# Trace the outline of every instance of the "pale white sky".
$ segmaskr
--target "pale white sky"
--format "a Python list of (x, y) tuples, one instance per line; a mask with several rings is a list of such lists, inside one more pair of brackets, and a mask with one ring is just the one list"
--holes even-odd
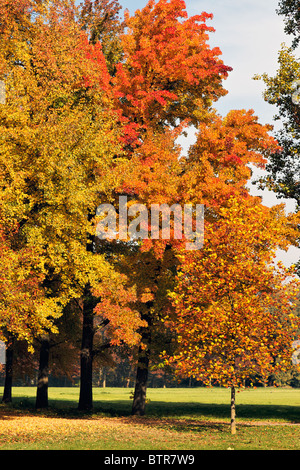
[[(276, 112), (276, 108), (266, 103), (262, 96), (264, 85), (262, 81), (254, 81), (252, 76), (266, 72), (270, 75), (274, 75), (278, 67), (277, 60), (278, 52), (283, 42), (290, 46), (292, 38), (285, 36), (283, 18), (275, 13), (278, 6), (278, 0), (187, 0), (186, 5), (189, 15), (200, 14), (203, 10), (214, 15), (213, 20), (208, 20), (208, 25), (213, 26), (216, 31), (210, 34), (209, 44), (220, 48), (222, 52), (222, 58), (225, 64), (234, 67), (228, 78), (224, 83), (224, 87), (229, 91), (226, 97), (221, 98), (215, 106), (223, 116), (231, 109), (253, 109), (262, 124), (269, 123), (274, 125), (273, 116)], [(259, 191), (254, 188), (255, 194), (263, 195), (263, 203), (269, 206), (286, 201), (287, 211), (294, 211), (294, 205), (292, 201), (279, 200), (269, 191)], [(136, 9), (142, 9), (146, 4), (147, 0), (118, 0), (124, 9), (128, 8), (132, 15)], [(300, 250), (292, 247), (288, 253), (280, 253), (280, 259), (288, 265), (296, 261), (300, 255)]]

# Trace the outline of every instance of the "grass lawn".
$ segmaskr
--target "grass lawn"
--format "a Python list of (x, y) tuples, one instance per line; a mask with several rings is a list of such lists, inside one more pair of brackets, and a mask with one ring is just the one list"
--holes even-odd
[(222, 388), (148, 389), (147, 415), (143, 418), (131, 417), (130, 389), (122, 388), (94, 388), (94, 410), (88, 414), (77, 411), (79, 388), (49, 388), (49, 411), (35, 411), (34, 406), (36, 389), (29, 387), (14, 387), (13, 392), (13, 405), (0, 405), (0, 450), (173, 450), (224, 450), (228, 449), (243, 450), (300, 450), (300, 389), (263, 388), (242, 390), (237, 393), (236, 401), (237, 419), (237, 433), (234, 437), (230, 433), (230, 390)]

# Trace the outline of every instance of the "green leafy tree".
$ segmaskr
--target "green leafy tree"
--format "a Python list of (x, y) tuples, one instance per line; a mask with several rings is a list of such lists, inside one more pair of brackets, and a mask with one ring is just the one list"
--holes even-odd
[(286, 33), (294, 36), (293, 47), (294, 49), (298, 46), (300, 39), (300, 11), (298, 2), (293, 0), (280, 0), (277, 11), (278, 14), (284, 16), (285, 30)]

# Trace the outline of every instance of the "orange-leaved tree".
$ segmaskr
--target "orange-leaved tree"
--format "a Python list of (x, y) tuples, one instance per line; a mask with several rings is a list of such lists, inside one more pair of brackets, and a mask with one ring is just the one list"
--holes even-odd
[[(270, 127), (260, 125), (252, 110), (233, 110), (223, 118), (212, 112), (210, 121), (199, 124), (195, 144), (190, 148), (182, 181), (181, 191), (184, 198), (205, 205), (204, 244), (202, 249), (194, 252), (178, 249), (179, 269), (175, 291), (173, 296), (176, 315), (170, 325), (177, 331), (179, 342), (178, 352), (170, 362), (178, 362), (180, 371), (209, 381), (213, 379), (236, 385), (233, 379), (251, 374), (252, 366), (257, 371), (270, 351), (269, 347), (276, 330), (280, 331), (281, 316), (272, 304), (279, 299), (278, 292), (283, 293), (283, 310), (289, 311), (288, 293), (283, 289), (282, 280), (287, 278), (287, 272), (277, 273), (277, 268), (271, 265), (278, 247), (286, 248), (297, 240), (297, 215), (284, 216), (282, 208), (268, 209), (262, 205), (260, 199), (250, 196), (247, 184), (251, 176), (251, 164), (263, 168), (268, 157), (278, 151), (278, 144), (268, 133)], [(286, 355), (290, 354), (290, 338), (296, 332), (292, 321), (285, 337), (278, 340), (278, 347), (286, 350)], [(260, 359), (254, 355), (258, 353), (260, 341), (257, 331), (263, 332), (265, 348)], [(256, 328), (252, 337), (248, 329), (255, 320), (261, 326)], [(241, 349), (247, 344), (249, 349), (242, 358)], [(265, 371), (273, 365), (271, 361), (264, 363)], [(283, 313), (283, 322), (289, 323), (289, 317)], [(225, 354), (220, 359), (217, 354), (223, 349)], [(226, 326), (234, 332), (228, 336)], [(238, 368), (233, 367), (237, 356)], [(270, 307), (275, 313), (272, 317), (269, 311)], [(237, 343), (231, 342), (235, 335)]]
[(172, 295), (176, 312), (175, 318), (170, 322), (177, 334), (177, 351), (168, 361), (176, 366), (178, 374), (192, 376), (208, 384), (217, 383), (231, 387), (231, 431), (235, 434), (235, 406), (234, 395), (236, 386), (244, 385), (245, 379), (260, 377), (262, 381), (271, 373), (290, 366), (293, 349), (292, 345), (299, 326), (299, 318), (294, 315), (295, 304), (300, 285), (295, 276), (293, 268), (288, 269), (275, 262), (277, 247), (286, 248), (296, 233), (297, 222), (292, 216), (287, 220), (283, 207), (268, 208), (262, 205), (259, 199), (250, 197), (246, 198), (231, 196), (225, 204), (218, 208), (214, 208), (214, 220), (207, 219), (205, 223), (205, 241), (203, 249), (197, 252), (179, 253), (181, 261), (176, 288)]
[[(124, 151), (128, 158), (128, 164), (122, 174), (123, 180), (119, 192), (128, 197), (128, 206), (138, 203), (142, 204), (150, 211), (151, 204), (166, 204), (181, 203), (178, 191), (180, 179), (183, 171), (180, 159), (180, 150), (176, 144), (176, 140), (183, 132), (184, 126), (195, 124), (206, 118), (211, 104), (226, 93), (222, 85), (223, 79), (227, 77), (230, 68), (225, 66), (219, 56), (222, 52), (217, 48), (211, 49), (207, 42), (209, 32), (214, 30), (205, 23), (212, 16), (204, 13), (189, 18), (183, 0), (157, 1), (150, 0), (142, 10), (137, 10), (133, 16), (125, 13), (125, 31), (121, 38), (123, 60), (116, 65), (112, 81), (115, 95), (115, 105), (128, 133), (124, 137)], [(156, 297), (162, 302), (160, 286), (162, 279), (170, 278), (170, 273), (174, 273), (174, 256), (169, 255), (172, 244), (169, 240), (157, 240), (141, 241), (136, 254), (136, 264), (132, 257), (134, 252), (129, 248), (128, 257), (128, 266), (139, 266), (132, 271), (133, 278), (142, 279), (143, 289), (139, 289), (140, 297), (138, 302), (141, 315), (148, 322), (148, 328), (143, 328), (142, 333), (143, 338), (138, 361), (136, 386), (133, 410), (133, 414), (143, 414), (145, 409), (146, 388), (152, 331), (159, 325), (159, 319), (163, 314), (163, 309), (158, 313)], [(150, 218), (146, 230), (151, 237)], [(166, 306), (168, 301), (165, 295)]]

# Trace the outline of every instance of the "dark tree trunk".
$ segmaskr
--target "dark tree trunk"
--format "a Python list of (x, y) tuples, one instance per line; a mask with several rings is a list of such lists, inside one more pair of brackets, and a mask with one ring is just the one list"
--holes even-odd
[(39, 364), (38, 379), (36, 399), (36, 409), (48, 408), (48, 386), (49, 364), (49, 359), (50, 343), (48, 338), (43, 338), (41, 342), (40, 351), (40, 359)]
[(94, 315), (93, 310), (96, 304), (95, 298), (90, 293), (89, 289), (86, 289), (83, 301), (83, 315), (82, 338), (82, 342), (80, 356), (80, 392), (78, 409), (87, 411), (93, 409), (93, 394), (92, 387), (93, 365), (93, 349), (94, 327)]
[[(80, 391), (78, 409), (84, 411), (90, 411), (93, 407), (93, 392), (92, 388), (93, 368), (93, 357), (94, 353), (93, 349), (94, 333), (94, 309), (97, 303), (91, 292), (90, 286), (87, 284), (84, 290), (82, 302), (82, 313), (83, 317), (82, 324), (82, 338), (80, 356)], [(86, 250), (91, 253), (95, 252), (95, 235), (88, 235), (88, 242), (86, 246)], [(88, 219), (90, 222), (95, 214), (88, 212)]]
[(141, 333), (141, 343), (146, 347), (144, 348), (140, 346), (138, 353), (138, 361), (136, 375), (136, 380), (135, 387), (132, 410), (132, 415), (142, 416), (145, 414), (147, 385), (149, 366), (150, 357), (151, 349), (150, 351), (151, 339), (151, 318), (150, 313), (141, 317), (148, 322), (148, 326), (143, 329)]
[(5, 354), (6, 358), (5, 371), (5, 379), (4, 390), (2, 400), (3, 403), (8, 403), (12, 402), (12, 391), (13, 369), (13, 342), (11, 342), (6, 346), (6, 350)]

